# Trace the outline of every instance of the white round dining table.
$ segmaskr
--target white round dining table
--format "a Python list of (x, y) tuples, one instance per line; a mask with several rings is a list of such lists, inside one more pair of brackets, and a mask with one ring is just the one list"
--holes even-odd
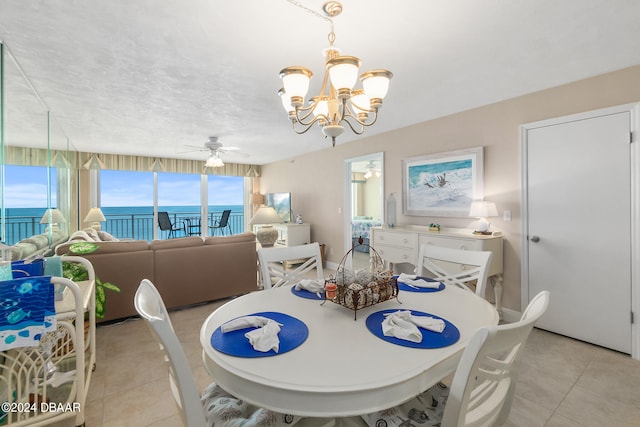
[[(228, 392), (252, 404), (279, 412), (310, 417), (340, 417), (364, 414), (394, 406), (410, 399), (432, 386), (455, 370), (465, 346), (479, 328), (498, 324), (499, 315), (490, 303), (471, 292), (452, 286), (438, 292), (414, 292), (400, 291), (398, 297), (357, 311), (356, 321), (352, 310), (334, 303), (302, 298), (292, 293), (289, 286), (254, 292), (231, 300), (213, 312), (202, 325), (200, 336), (205, 367), (215, 382)], [(309, 329), (308, 337), (302, 344), (290, 351), (269, 357), (251, 358), (228, 355), (214, 349), (211, 343), (212, 334), (221, 324), (238, 317), (266, 311), (283, 313), (301, 320)], [(460, 333), (460, 340), (448, 346), (435, 349), (413, 348), (393, 344), (373, 334), (367, 327), (365, 321), (370, 314), (387, 309), (416, 310), (443, 318), (455, 325)]]

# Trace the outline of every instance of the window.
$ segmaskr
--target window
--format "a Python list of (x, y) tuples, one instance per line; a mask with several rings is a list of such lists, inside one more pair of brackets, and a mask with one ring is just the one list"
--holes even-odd
[(46, 224), (40, 224), (41, 219), (47, 208), (51, 206), (56, 207), (57, 199), (57, 178), (56, 169), (39, 166), (26, 166), (4, 165), (4, 178), (3, 195), (4, 199), (3, 210), (3, 228), (2, 240), (5, 244), (12, 245), (21, 240), (45, 232)]
[(102, 229), (119, 238), (130, 238), (138, 240), (152, 240), (154, 231), (153, 220), (154, 198), (154, 187), (153, 172), (145, 172), (101, 170), (99, 181), (100, 195), (98, 203), (107, 221), (102, 224)]
[(229, 225), (232, 233), (236, 234), (244, 231), (244, 205), (243, 201), (244, 187), (244, 177), (209, 175), (207, 182), (208, 193), (207, 191), (209, 219), (209, 225), (214, 225), (220, 218), (224, 210), (230, 209)]
[[(99, 177), (100, 196), (97, 200), (107, 220), (101, 227), (118, 238), (129, 238), (137, 240), (151, 240), (155, 238), (168, 238), (168, 232), (154, 229), (154, 209), (168, 212), (171, 222), (182, 230), (173, 233), (178, 237), (188, 234), (193, 235), (208, 234), (208, 225), (213, 225), (225, 209), (231, 209), (230, 226), (233, 233), (244, 232), (244, 208), (243, 204), (244, 178), (240, 177), (156, 172), (144, 172), (101, 170)], [(201, 202), (208, 198), (208, 205), (203, 209)], [(153, 200), (156, 193), (158, 200)]]

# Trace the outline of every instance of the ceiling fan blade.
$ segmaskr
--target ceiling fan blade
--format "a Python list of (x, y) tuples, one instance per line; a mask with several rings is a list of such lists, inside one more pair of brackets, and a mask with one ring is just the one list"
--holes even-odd
[(219, 148), (221, 149), (219, 150), (224, 151), (239, 151), (240, 149), (239, 147), (231, 146), (223, 146)]

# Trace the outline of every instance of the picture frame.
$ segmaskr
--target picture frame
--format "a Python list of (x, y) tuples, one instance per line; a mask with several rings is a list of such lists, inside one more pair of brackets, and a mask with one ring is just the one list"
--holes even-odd
[(403, 214), (409, 216), (460, 217), (469, 217), (469, 212), (472, 200), (483, 200), (483, 146), (472, 148), (402, 159), (403, 181)]

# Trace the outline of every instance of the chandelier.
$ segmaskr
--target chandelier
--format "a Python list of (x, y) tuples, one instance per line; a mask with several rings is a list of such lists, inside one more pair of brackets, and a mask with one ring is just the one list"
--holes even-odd
[(315, 122), (321, 127), (325, 136), (332, 138), (332, 146), (335, 146), (336, 137), (342, 134), (347, 125), (356, 135), (361, 135), (367, 127), (376, 123), (379, 109), (382, 105), (382, 100), (387, 92), (392, 74), (389, 70), (377, 69), (365, 72), (359, 77), (362, 82), (362, 89), (353, 89), (357, 79), (361, 60), (354, 56), (344, 56), (334, 44), (335, 38), (332, 18), (342, 13), (342, 5), (335, 0), (323, 4), (323, 11), (331, 23), (331, 30), (328, 35), (329, 47), (324, 50), (325, 62), (325, 73), (319, 94), (310, 98), (305, 107), (305, 99), (313, 73), (307, 68), (300, 66), (289, 66), (279, 72), (284, 85), (278, 93), (292, 123), (294, 131), (299, 134), (306, 133)]

